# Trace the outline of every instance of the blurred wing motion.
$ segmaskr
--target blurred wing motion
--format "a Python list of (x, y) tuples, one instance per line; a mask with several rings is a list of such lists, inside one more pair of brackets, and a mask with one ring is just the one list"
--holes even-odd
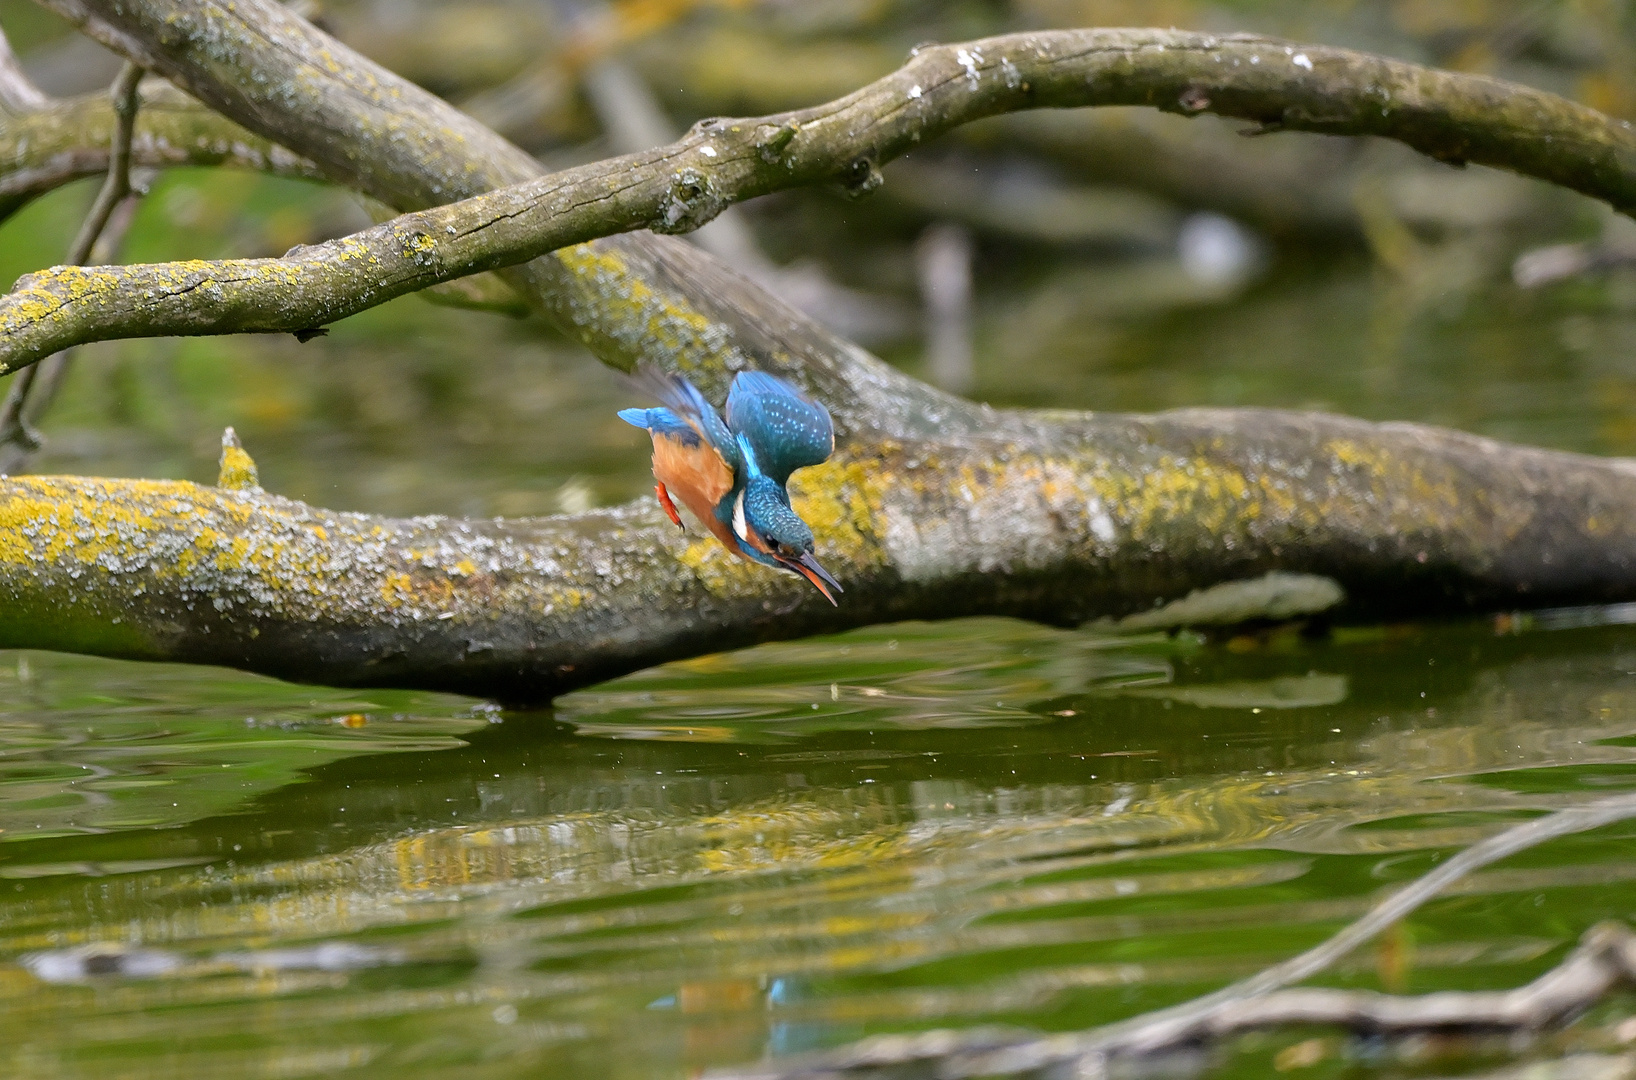
[(646, 410), (650, 412), (668, 411), (671, 416), (695, 430), (700, 438), (711, 446), (735, 475), (740, 466), (738, 449), (732, 433), (715, 408), (686, 378), (645, 368), (639, 368), (632, 378), (639, 388), (663, 404), (667, 410)]
[(726, 405), (728, 427), (749, 446), (759, 470), (782, 486), (796, 469), (819, 464), (829, 457), (834, 447), (833, 425), (825, 406), (807, 400), (781, 379), (763, 372), (743, 372), (738, 375), (732, 385)]
[(655, 493), (670, 519), (682, 525), (671, 499), (672, 494), (718, 537), (730, 536), (718, 513), (727, 495), (734, 489), (740, 466), (738, 446), (713, 406), (684, 378), (642, 370), (635, 379), (644, 390), (665, 403), (665, 407), (622, 409), (618, 414), (623, 421), (650, 432), (653, 440), (653, 471), (658, 484)]

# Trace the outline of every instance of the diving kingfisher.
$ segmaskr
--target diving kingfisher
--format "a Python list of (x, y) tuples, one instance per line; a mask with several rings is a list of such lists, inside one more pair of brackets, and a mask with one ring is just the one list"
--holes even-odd
[(793, 470), (825, 462), (834, 449), (832, 420), (823, 405), (807, 400), (780, 378), (751, 370), (736, 375), (727, 398), (725, 423), (712, 404), (685, 378), (644, 369), (636, 376), (639, 384), (664, 404), (661, 408), (628, 408), (617, 413), (622, 420), (651, 434), (654, 449), (652, 465), (659, 502), (678, 527), (683, 524), (671, 497), (672, 492), (729, 552), (754, 562), (800, 573), (833, 604), (841, 586), (815, 559), (813, 532), (791, 507), (786, 485)]

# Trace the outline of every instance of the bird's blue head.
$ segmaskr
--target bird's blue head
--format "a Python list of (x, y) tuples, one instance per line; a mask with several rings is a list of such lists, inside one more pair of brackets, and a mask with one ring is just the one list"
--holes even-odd
[(755, 475), (749, 479), (734, 502), (732, 526), (746, 555), (755, 561), (796, 572), (809, 580), (832, 604), (836, 603), (833, 593), (843, 591), (838, 583), (818, 562), (814, 555), (815, 540), (810, 527), (791, 509), (782, 486), (765, 475)]

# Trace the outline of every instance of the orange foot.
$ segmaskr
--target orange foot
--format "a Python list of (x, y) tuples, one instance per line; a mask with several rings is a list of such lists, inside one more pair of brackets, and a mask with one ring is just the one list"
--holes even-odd
[(663, 483), (657, 483), (655, 489), (659, 502), (670, 518), (679, 528), (685, 528), (677, 510)]

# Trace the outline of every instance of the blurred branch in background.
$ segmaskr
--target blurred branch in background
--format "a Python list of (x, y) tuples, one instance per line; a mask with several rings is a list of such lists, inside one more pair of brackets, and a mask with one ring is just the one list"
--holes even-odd
[[(119, 120), (106, 91), (69, 99), (50, 99), (41, 107), (13, 115), (0, 114), (0, 222), (36, 198), (76, 180), (106, 174)], [(321, 178), (314, 164), (208, 110), (169, 86), (152, 79), (139, 88), (139, 116), (131, 140), (132, 165), (149, 169), (184, 165), (225, 166), (308, 180)]]
[(47, 106), (49, 99), (26, 75), (18, 62), (4, 33), (0, 29), (0, 110), (16, 115), (41, 109)]
[[(694, 243), (823, 325), (845, 337), (869, 346), (901, 336), (909, 321), (901, 305), (887, 298), (871, 296), (834, 284), (819, 265), (810, 261), (787, 267), (778, 266), (764, 255), (748, 222), (741, 212), (730, 206), (688, 236)], [(583, 86), (616, 154), (633, 154), (674, 143), (679, 134), (639, 75), (615, 57), (594, 62), (585, 70)]]
[(1512, 267), (1512, 279), (1519, 288), (1534, 289), (1556, 282), (1636, 264), (1636, 223), (1621, 215), (1607, 215), (1601, 223), (1601, 235), (1595, 239), (1540, 247), (1519, 254)]
[[(134, 199), (141, 189), (133, 190), (131, 164), (133, 132), (139, 106), (138, 87), (144, 73), (140, 67), (127, 61), (107, 93), (118, 121), (110, 144), (108, 173), (71, 246), (65, 261), (70, 266), (96, 261), (98, 242), (104, 240), (102, 257), (111, 258), (128, 228), (135, 209)], [(43, 442), (35, 427), (56, 396), (72, 358), (71, 348), (54, 354), (14, 376), (0, 410), (0, 476), (18, 472)]]
[[(66, 345), (126, 336), (306, 330), (412, 291), (482, 270), (512, 265), (587, 239), (638, 228), (684, 233), (710, 221), (731, 203), (775, 190), (828, 181), (862, 195), (881, 185), (880, 164), (963, 122), (1012, 109), (1145, 102), (1184, 113), (1215, 111), (1275, 128), (1388, 135), (1435, 158), (1495, 164), (1604, 199), (1621, 211), (1636, 207), (1636, 134), (1602, 114), (1530, 88), (1426, 69), (1343, 50), (1247, 36), (1218, 37), (1156, 31), (1049, 31), (922, 49), (900, 71), (833, 103), (793, 113), (696, 125), (687, 137), (662, 149), (586, 166), (404, 218), (329, 244), (297, 249), (284, 259), (124, 267), (91, 275), (59, 269), (30, 275), (0, 303), (3, 368), (14, 371)], [(1227, 245), (1212, 240), (1192, 264), (1228, 281)], [(877, 403), (831, 400), (840, 415), (879, 413)]]
[(952, 393), (969, 393), (976, 381), (973, 342), (973, 241), (968, 231), (958, 224), (946, 223), (930, 225), (917, 241), (915, 253), (924, 310), (924, 332), (927, 371), (932, 384)]

